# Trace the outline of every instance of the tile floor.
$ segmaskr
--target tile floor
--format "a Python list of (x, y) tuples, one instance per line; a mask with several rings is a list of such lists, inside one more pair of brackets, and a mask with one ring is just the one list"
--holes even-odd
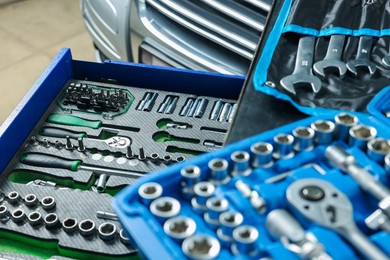
[(94, 51), (92, 41), (85, 28), (81, 17), (79, 0), (0, 0), (0, 124), (1, 124), (49, 63), (59, 50), (63, 47), (68, 47), (72, 49), (73, 58), (76, 59), (94, 61)]

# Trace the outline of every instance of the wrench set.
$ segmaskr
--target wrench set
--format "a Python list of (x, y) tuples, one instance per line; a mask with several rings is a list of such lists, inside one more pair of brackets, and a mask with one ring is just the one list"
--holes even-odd
[[(211, 106), (207, 107), (207, 103), (222, 100), (219, 98), (203, 96), (199, 97), (189, 94), (131, 87), (114, 84), (77, 80), (69, 80), (53, 101), (0, 177), (0, 232), (15, 232), (21, 241), (25, 235), (45, 245), (57, 241), (55, 247), (67, 252), (58, 254), (76, 258), (101, 257), (126, 258), (136, 253), (111, 207), (112, 197), (124, 187), (147, 173), (174, 163), (184, 161), (198, 154), (217, 149), (221, 147), (229, 122), (216, 122), (203, 115), (211, 113)], [(180, 116), (178, 108), (183, 106), (188, 99), (197, 100), (201, 105), (196, 107), (191, 119)], [(234, 104), (234, 100), (222, 98), (223, 102)]]
[(235, 143), (219, 150), (167, 168), (139, 180), (116, 196), (114, 207), (136, 248), (154, 248), (141, 252), (146, 258), (181, 259), (334, 259), (390, 259), (390, 215), (389, 211), (390, 187), (390, 142), (389, 121), (381, 121), (367, 114), (340, 112), (331, 112), (326, 115), (308, 118)]

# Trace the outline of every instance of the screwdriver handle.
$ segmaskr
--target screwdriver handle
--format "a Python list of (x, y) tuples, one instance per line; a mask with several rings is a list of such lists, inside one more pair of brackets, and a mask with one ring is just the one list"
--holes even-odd
[(69, 170), (73, 171), (77, 171), (79, 166), (82, 164), (82, 160), (72, 160), (46, 154), (34, 153), (28, 153), (30, 154), (25, 154), (20, 160), (21, 163), (32, 166), (51, 168), (57, 168)]
[(94, 129), (98, 129), (102, 127), (102, 122), (100, 121), (92, 121), (88, 120), (78, 117), (70, 115), (62, 114), (52, 114), (47, 118), (47, 122), (63, 125), (75, 126), (86, 127)]
[(41, 135), (49, 137), (65, 138), (68, 136), (72, 139), (78, 140), (76, 139), (80, 138), (83, 138), (87, 136), (86, 133), (82, 132), (79, 133), (68, 130), (57, 128), (46, 127), (45, 129), (44, 127), (40, 133), (40, 135)]

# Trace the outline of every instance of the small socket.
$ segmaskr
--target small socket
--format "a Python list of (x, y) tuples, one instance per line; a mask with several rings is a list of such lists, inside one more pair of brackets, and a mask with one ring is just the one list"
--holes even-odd
[(206, 203), (206, 202), (214, 193), (215, 189), (214, 185), (210, 182), (200, 182), (194, 185), (194, 191), (195, 197), (191, 199), (192, 208), (198, 213), (202, 213), (207, 210)]
[(246, 176), (250, 175), (252, 171), (251, 170), (249, 163), (250, 163), (250, 156), (248, 152), (244, 151), (237, 151), (231, 154), (231, 159), (233, 163), (233, 167), (232, 174), (234, 176)]
[(190, 218), (182, 216), (176, 216), (178, 217), (171, 218), (166, 221), (164, 225), (164, 230), (166, 234), (175, 240), (180, 242), (181, 241), (191, 236), (195, 233), (196, 229), (196, 224), (194, 220)]
[(149, 182), (141, 185), (138, 190), (138, 193), (140, 197), (140, 199), (143, 203), (145, 206), (149, 206), (152, 202), (154, 200), (161, 197), (163, 190), (162, 186), (160, 184), (153, 182)]
[(369, 141), (375, 138), (377, 134), (377, 130), (373, 127), (365, 125), (360, 124), (353, 127), (349, 130), (349, 145), (355, 147), (361, 148), (362, 150), (366, 149), (367, 143)]
[(33, 208), (37, 206), (39, 202), (35, 194), (29, 194), (25, 196), (24, 201), (27, 207), (32, 208)]
[(12, 191), (8, 194), (7, 198), (8, 196), (9, 203), (14, 205), (19, 203), (21, 199), (20, 194), (16, 191)]
[(272, 156), (273, 152), (273, 148), (272, 144), (265, 142), (258, 142), (252, 145), (251, 144), (250, 150), (252, 154), (252, 166), (256, 168), (260, 167), (261, 168), (268, 168), (272, 166), (273, 164), (273, 160)]
[(9, 218), (9, 213), (8, 208), (4, 205), (0, 205), (0, 220), (7, 219)]
[(229, 206), (229, 205), (228, 201), (224, 198), (218, 197), (211, 197), (213, 198), (209, 198), (206, 202), (207, 212), (204, 213), (204, 218), (205, 220), (209, 225), (213, 229), (218, 227), (220, 223), (219, 222), (219, 218), (222, 213), (228, 210)]
[(117, 229), (115, 225), (111, 223), (107, 222), (103, 223), (98, 227), (98, 233), (100, 238), (105, 241), (111, 241), (115, 239), (117, 234)]
[(237, 212), (225, 212), (221, 214), (219, 218), (219, 221), (221, 225), (221, 231), (223, 235), (231, 238), (233, 234), (233, 230), (237, 227), (242, 224), (243, 220), (243, 216), (241, 213)]
[(53, 197), (49, 196), (45, 196), (47, 197), (44, 197), (41, 201), (42, 208), (47, 211), (53, 210), (56, 206), (56, 203)]
[(340, 113), (335, 116), (336, 129), (335, 132), (337, 139), (341, 141), (345, 141), (348, 139), (349, 133), (350, 128), (358, 124), (358, 119), (355, 115), (347, 113)]
[(119, 234), (120, 240), (123, 244), (128, 245), (129, 245), (129, 237), (124, 229), (120, 229)]
[(17, 224), (23, 224), (26, 218), (26, 214), (25, 214), (24, 210), (20, 209), (16, 209), (16, 210), (12, 212), (11, 217), (12, 221)]
[(313, 146), (314, 141), (315, 133), (313, 129), (309, 127), (301, 126), (296, 128), (295, 128), (292, 133), (294, 137), (295, 141), (294, 146), (294, 150), (298, 152), (305, 151), (309, 151), (313, 149), (314, 145)]
[(50, 230), (53, 229), (57, 228), (60, 222), (59, 223), (59, 219), (56, 213), (50, 213), (44, 217), (44, 221), (46, 228)]
[(227, 160), (220, 158), (216, 158), (209, 161), (208, 165), (210, 172), (210, 178), (214, 184), (218, 185), (225, 184), (230, 180), (230, 178), (228, 174), (228, 164)]
[(288, 134), (279, 134), (274, 137), (275, 147), (275, 151), (274, 155), (273, 155), (275, 159), (285, 159), (290, 158), (294, 155), (293, 146), (294, 142), (294, 138), (292, 135)]
[(233, 234), (234, 244), (232, 247), (232, 251), (237, 253), (238, 254), (248, 255), (255, 254), (258, 250), (255, 243), (259, 237), (259, 233), (257, 229), (255, 227), (248, 225), (244, 225), (234, 229)]
[(43, 220), (41, 213), (37, 211), (33, 211), (35, 212), (31, 212), (28, 216), (28, 221), (31, 226), (36, 227), (40, 226), (42, 224)]
[(381, 164), (384, 162), (384, 157), (385, 159), (386, 154), (390, 153), (390, 141), (382, 138), (374, 138), (376, 139), (371, 139), (367, 144), (367, 153), (370, 158), (375, 161)]
[(311, 128), (315, 131), (315, 142), (319, 145), (327, 145), (331, 143), (332, 143), (334, 136), (335, 129), (335, 125), (332, 121), (326, 120), (317, 120), (311, 124)]
[(182, 245), (182, 249), (183, 253), (191, 259), (213, 259), (219, 256), (221, 246), (217, 239), (211, 236), (207, 235), (196, 235), (185, 239)]
[(161, 222), (163, 222), (168, 219), (177, 216), (180, 212), (181, 208), (181, 204), (178, 200), (171, 197), (162, 197), (153, 201), (150, 205), (150, 210), (153, 215)]
[(70, 234), (75, 232), (77, 229), (78, 224), (76, 219), (72, 218), (66, 218), (62, 223), (62, 227), (65, 232)]
[(95, 234), (96, 230), (95, 222), (94, 221), (90, 219), (86, 219), (86, 220), (81, 221), (78, 226), (79, 231), (81, 235), (85, 237), (89, 237)]

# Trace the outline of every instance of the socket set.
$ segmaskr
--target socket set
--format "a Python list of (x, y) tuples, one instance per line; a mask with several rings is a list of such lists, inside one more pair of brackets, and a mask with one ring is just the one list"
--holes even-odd
[(383, 122), (372, 114), (382, 113), (382, 104), (388, 104), (389, 88), (375, 98), (368, 108), (371, 114), (330, 111), (325, 115), (307, 118), (260, 134), (227, 146), (217, 151), (199, 156), (191, 160), (166, 168), (139, 180), (116, 196), (114, 206), (120, 220), (128, 232), (133, 243), (147, 259), (390, 259), (390, 214), (389, 210), (390, 190), (390, 120), (385, 118)]
[[(9, 241), (18, 241), (27, 245), (38, 245), (36, 250), (31, 249), (31, 254), (47, 258), (55, 256), (82, 259), (92, 258), (105, 259), (126, 259), (135, 256), (137, 252), (129, 242), (129, 238), (112, 209), (112, 197), (122, 189), (147, 173), (177, 162), (184, 161), (199, 154), (220, 148), (229, 123), (212, 121), (208, 117), (188, 119), (180, 116), (178, 107), (183, 106), (186, 99), (206, 99), (214, 102), (222, 97), (198, 96), (191, 94), (139, 87), (132, 87), (112, 83), (112, 75), (108, 83), (69, 78), (50, 101), (37, 123), (33, 125), (14, 155), (2, 171), (0, 177), (0, 237), (6, 238), (4, 246), (6, 251)], [(103, 64), (96, 65), (83, 63), (83, 65), (104, 67), (114, 66), (117, 70), (130, 65)], [(36, 107), (42, 106), (43, 101), (35, 104), (35, 109), (25, 105), (25, 111), (36, 111)], [(212, 108), (206, 105), (201, 109), (203, 113), (210, 113)], [(2, 160), (8, 155), (1, 148)], [(0, 137), (0, 146), (4, 146), (5, 139)], [(222, 99), (226, 102), (235, 102), (231, 99)]]

